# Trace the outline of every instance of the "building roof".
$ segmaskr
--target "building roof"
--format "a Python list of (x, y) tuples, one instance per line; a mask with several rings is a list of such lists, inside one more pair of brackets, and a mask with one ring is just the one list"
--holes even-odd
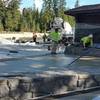
[(68, 10), (69, 11), (65, 11), (65, 14), (74, 16), (78, 14), (89, 13), (100, 13), (100, 4), (97, 4), (93, 5), (88, 5), (82, 6)]

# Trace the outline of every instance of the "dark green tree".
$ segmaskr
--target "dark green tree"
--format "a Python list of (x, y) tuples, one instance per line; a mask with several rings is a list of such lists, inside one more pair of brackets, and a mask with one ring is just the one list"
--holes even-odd
[(80, 6), (79, 4), (79, 0), (76, 0), (75, 7), (76, 8)]
[(19, 9), (19, 5), (20, 1), (16, 0), (11, 0), (7, 6), (5, 10), (4, 23), (4, 29), (7, 31), (18, 31), (19, 29), (20, 13), (21, 12), (17, 9)]
[(3, 31), (4, 27), (3, 23), (4, 25), (3, 21), (4, 23), (5, 12), (5, 8), (4, 4), (2, 0), (0, 0), (0, 31)]
[(50, 23), (54, 18), (58, 16), (59, 17), (63, 18), (64, 20), (68, 21), (73, 25), (74, 21), (73, 23), (74, 19), (72, 17), (68, 16), (65, 15), (64, 12), (66, 9), (66, 0), (43, 0), (43, 6), (41, 12), (37, 11), (39, 10), (35, 8), (35, 4), (34, 6), (33, 4), (34, 7), (32, 8), (27, 8), (23, 9), (22, 14), (19, 10), (20, 0), (4, 0), (6, 2), (2, 2), (4, 1), (2, 0), (0, 0), (0, 31), (29, 31), (43, 32), (46, 31), (47, 27), (48, 27), (48, 23)]
[[(40, 14), (40, 17), (41, 17), (41, 24), (42, 26), (40, 26), (43, 32), (43, 30), (46, 31), (47, 28), (47, 23), (49, 23), (49, 21), (53, 19), (53, 16), (54, 16), (53, 7), (52, 7), (52, 4), (53, 4), (52, 0), (43, 0), (43, 7)], [(44, 28), (44, 29), (43, 29)]]
[(25, 9), (27, 8), (24, 8), (21, 16), (21, 31), (30, 31), (30, 25), (32, 18), (31, 9), (29, 8)]

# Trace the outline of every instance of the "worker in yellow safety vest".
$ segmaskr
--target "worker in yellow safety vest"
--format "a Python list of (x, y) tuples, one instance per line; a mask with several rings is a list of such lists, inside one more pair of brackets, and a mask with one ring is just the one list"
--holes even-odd
[(81, 37), (81, 42), (84, 48), (89, 47), (91, 47), (93, 44), (93, 35), (91, 34), (87, 36), (86, 36), (82, 38)]
[(55, 31), (50, 33), (50, 39), (52, 40), (52, 44), (51, 48), (52, 46), (51, 50), (51, 54), (56, 54), (57, 48), (59, 43), (60, 37), (60, 33), (57, 31), (60, 29), (56, 28), (55, 27)]

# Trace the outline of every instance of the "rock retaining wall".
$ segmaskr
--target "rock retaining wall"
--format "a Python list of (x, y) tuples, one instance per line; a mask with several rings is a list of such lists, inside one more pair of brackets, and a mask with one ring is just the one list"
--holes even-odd
[(30, 76), (18, 77), (6, 77), (5, 79), (3, 76), (1, 80), (0, 78), (0, 100), (29, 100), (27, 99), (32, 98), (45, 95), (50, 94), (56, 94), (63, 93), (69, 91), (77, 90), (79, 89), (83, 89), (91, 87), (99, 86), (100, 84), (100, 76), (98, 75), (92, 75), (80, 74), (64, 75), (46, 75), (44, 74), (37, 76), (33, 74), (32, 74), (30, 78)]

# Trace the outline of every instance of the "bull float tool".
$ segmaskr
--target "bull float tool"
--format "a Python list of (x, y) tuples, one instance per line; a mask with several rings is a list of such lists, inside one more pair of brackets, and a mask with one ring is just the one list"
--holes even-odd
[[(87, 49), (83, 49), (83, 53), (75, 59), (73, 61), (67, 65), (67, 68), (71, 66), (72, 64), (78, 60), (83, 56), (87, 55), (89, 52), (89, 48), (85, 48)], [(85, 51), (87, 52), (84, 52)]]

